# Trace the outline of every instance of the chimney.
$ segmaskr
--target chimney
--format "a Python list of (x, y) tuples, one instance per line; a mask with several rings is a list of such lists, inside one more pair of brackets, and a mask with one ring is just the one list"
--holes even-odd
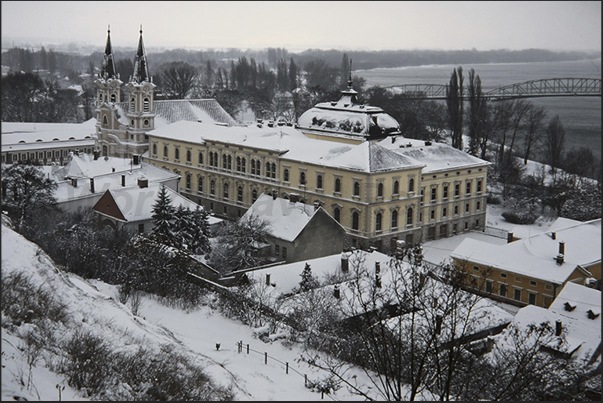
[(552, 232), (551, 235), (552, 239), (555, 240), (556, 238), (556, 232)]
[(380, 262), (378, 261), (376, 262), (375, 263), (375, 273), (378, 274), (380, 273)]
[(270, 275), (268, 272), (266, 275), (266, 285), (270, 285)]
[(133, 156), (133, 165), (138, 165), (139, 163), (139, 156), (135, 154)]
[(560, 336), (562, 332), (562, 322), (559, 320), (557, 320), (556, 323), (556, 330), (555, 334), (556, 336)]
[(276, 190), (273, 190), (272, 192), (272, 196), (273, 200), (276, 200), (277, 198), (277, 194)]
[(90, 178), (90, 189), (91, 193), (94, 193), (95, 192), (94, 183), (94, 178)]
[(349, 268), (348, 255), (343, 252), (342, 251), (341, 258), (341, 269), (343, 272), (347, 272)]
[(559, 252), (555, 259), (557, 263), (557, 264), (562, 265), (560, 264), (564, 263), (565, 247), (565, 242), (561, 241), (559, 243)]
[(94, 158), (93, 158), (95, 161), (98, 160), (99, 155), (99, 151), (97, 150), (96, 149), (93, 153)]
[(513, 242), (513, 234), (512, 232), (508, 232), (507, 237), (507, 243), (509, 243)]
[(73, 187), (77, 187), (77, 178), (71, 178), (71, 183)]
[(335, 285), (334, 288), (334, 297), (338, 299), (340, 298), (340, 290), (338, 285)]
[(125, 185), (126, 179), (126, 175), (121, 175), (121, 183), (122, 187), (125, 187), (126, 183)]
[(144, 178), (139, 178), (138, 180), (138, 184), (140, 188), (147, 188), (148, 186), (148, 179)]

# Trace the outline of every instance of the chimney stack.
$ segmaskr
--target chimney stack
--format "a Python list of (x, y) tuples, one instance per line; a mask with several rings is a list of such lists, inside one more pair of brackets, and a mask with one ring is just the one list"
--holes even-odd
[(343, 272), (347, 272), (349, 268), (348, 255), (343, 252), (342, 251), (341, 258), (341, 269)]
[(99, 151), (98, 150), (94, 150), (93, 155), (94, 157), (93, 158), (95, 161), (98, 160), (99, 155)]
[(561, 241), (559, 243), (559, 252), (555, 259), (556, 259), (557, 264), (561, 264), (564, 263), (565, 247), (565, 242)]
[(138, 180), (138, 184), (140, 188), (147, 188), (148, 186), (148, 179), (144, 178), (139, 178)]
[(509, 243), (513, 242), (513, 235), (515, 235), (511, 232), (508, 232), (507, 237), (507, 243)]
[(270, 285), (270, 275), (268, 272), (266, 275), (266, 284), (267, 286)]
[(555, 240), (556, 238), (556, 232), (552, 232), (551, 235), (552, 239)]
[(564, 241), (560, 241), (559, 244), (559, 254), (565, 255), (565, 243)]
[(555, 331), (556, 336), (560, 336), (562, 332), (562, 322), (559, 320), (557, 320), (556, 323), (556, 333)]
[(94, 183), (94, 178), (90, 178), (90, 189), (91, 193), (94, 193), (95, 192)]
[(277, 194), (276, 190), (273, 190), (272, 192), (272, 196), (273, 200), (276, 200), (277, 196)]
[(340, 298), (340, 290), (338, 285), (335, 285), (334, 288), (334, 297), (338, 299)]
[(133, 157), (133, 165), (138, 165), (139, 163), (139, 155), (134, 154)]
[(121, 183), (122, 187), (125, 187), (126, 185), (126, 175), (121, 175)]

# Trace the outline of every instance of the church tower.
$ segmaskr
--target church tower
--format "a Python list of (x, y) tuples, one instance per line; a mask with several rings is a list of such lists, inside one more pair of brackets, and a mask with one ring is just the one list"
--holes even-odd
[(136, 162), (139, 156), (148, 150), (148, 139), (146, 132), (154, 129), (155, 114), (154, 109), (154, 85), (149, 74), (146, 56), (142, 39), (142, 26), (134, 64), (134, 71), (126, 87), (127, 93), (125, 103), (121, 99), (121, 87), (123, 83), (117, 73), (114, 58), (109, 29), (103, 62), (99, 75), (96, 81), (97, 93), (95, 148), (100, 155), (123, 158), (132, 158)]
[(155, 118), (154, 97), (154, 92), (155, 86), (149, 73), (146, 54), (143, 43), (142, 30), (141, 25), (139, 41), (134, 63), (134, 71), (129, 81), (126, 85), (127, 91), (128, 109), (126, 115), (129, 121), (130, 142), (140, 145), (137, 148), (141, 154), (148, 149), (148, 138), (145, 133), (154, 129)]

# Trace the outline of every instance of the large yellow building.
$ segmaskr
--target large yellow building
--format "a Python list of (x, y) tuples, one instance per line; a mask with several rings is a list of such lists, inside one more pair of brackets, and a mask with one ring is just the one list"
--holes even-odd
[(486, 177), (489, 163), (444, 144), (407, 139), (400, 135), (398, 123), (381, 109), (361, 104), (356, 99), (356, 93), (350, 85), (339, 101), (319, 104), (302, 115), (296, 127), (236, 127), (181, 121), (148, 132), (150, 150), (144, 156), (146, 161), (182, 175), (181, 192), (217, 215), (235, 218), (242, 216), (261, 193), (276, 194), (280, 197), (320, 205), (345, 227), (350, 239), (346, 246), (374, 247), (383, 252), (392, 252), (400, 240), (410, 244), (453, 235), (460, 232), (483, 228), (486, 214)]

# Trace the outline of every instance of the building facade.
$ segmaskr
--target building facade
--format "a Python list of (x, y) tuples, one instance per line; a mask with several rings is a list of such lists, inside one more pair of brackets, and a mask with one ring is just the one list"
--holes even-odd
[(345, 228), (348, 234), (346, 247), (375, 248), (384, 252), (393, 252), (400, 243), (413, 244), (483, 227), (485, 223), (487, 162), (443, 144), (406, 139), (401, 136), (397, 122), (379, 108), (359, 104), (350, 85), (338, 102), (319, 104), (300, 117), (298, 127), (226, 127), (190, 122), (178, 122), (149, 132), (149, 151), (144, 160), (182, 176), (181, 192), (217, 215), (233, 218), (241, 217), (262, 193), (321, 206)]

